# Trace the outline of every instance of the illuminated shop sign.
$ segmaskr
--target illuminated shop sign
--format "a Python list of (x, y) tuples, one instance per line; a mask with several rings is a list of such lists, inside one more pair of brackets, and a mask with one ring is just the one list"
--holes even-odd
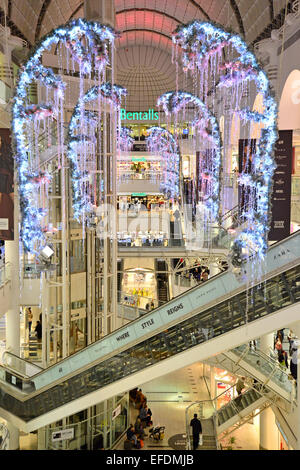
[(132, 160), (130, 161), (135, 162), (145, 162), (147, 161), (145, 157), (132, 157)]
[(158, 120), (159, 118), (159, 114), (152, 109), (149, 109), (148, 112), (126, 112), (126, 110), (125, 109), (121, 109), (121, 120), (142, 121), (149, 121)]

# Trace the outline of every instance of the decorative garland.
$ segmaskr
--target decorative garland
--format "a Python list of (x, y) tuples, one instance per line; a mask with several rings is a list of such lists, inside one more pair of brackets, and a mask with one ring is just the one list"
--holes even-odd
[[(86, 215), (93, 211), (91, 199), (85, 188), (85, 182), (89, 174), (88, 170), (81, 169), (78, 160), (78, 147), (82, 150), (84, 145), (91, 143), (91, 137), (86, 135), (76, 135), (75, 133), (78, 128), (78, 122), (82, 124), (93, 123), (96, 127), (98, 120), (96, 113), (88, 111), (82, 112), (84, 105), (101, 97), (111, 103), (119, 113), (122, 96), (126, 96), (127, 92), (123, 87), (116, 85), (112, 87), (111, 83), (105, 83), (100, 86), (94, 86), (88, 90), (84, 96), (78, 100), (76, 107), (75, 107), (70, 121), (68, 133), (67, 157), (70, 162), (70, 175), (72, 184), (73, 200), (73, 217), (78, 221), (82, 220), (83, 224), (86, 220)], [(84, 123), (81, 121), (83, 116)]]
[(127, 127), (121, 127), (121, 129), (119, 137), (119, 145), (120, 151), (125, 152), (126, 152), (130, 151), (133, 147), (135, 141), (134, 140), (131, 136), (131, 129)]
[[(81, 76), (89, 74), (92, 66), (100, 74), (109, 62), (108, 55), (108, 44), (113, 45), (116, 34), (109, 26), (105, 26), (95, 22), (90, 22), (83, 19), (79, 19), (70, 22), (53, 30), (39, 41), (30, 54), (26, 63), (20, 70), (13, 106), (12, 128), (13, 132), (14, 153), (17, 164), (21, 219), (20, 237), (23, 243), (25, 250), (38, 255), (46, 245), (46, 239), (43, 233), (42, 220), (48, 212), (44, 207), (38, 207), (36, 181), (40, 181), (40, 185), (44, 184), (43, 180), (30, 163), (30, 159), (32, 150), (26, 136), (26, 128), (29, 120), (36, 119), (43, 119), (47, 116), (52, 116), (55, 112), (62, 116), (64, 91), (65, 87), (61, 77), (54, 74), (53, 70), (45, 67), (41, 63), (43, 53), (59, 43), (63, 43), (69, 50), (73, 61), (79, 64)], [(55, 104), (47, 103), (36, 107), (27, 105), (27, 97), (30, 85), (36, 81), (53, 91)], [(61, 138), (60, 144), (63, 145), (63, 135)], [(82, 38), (86, 41), (85, 45), (81, 42)]]
[[(239, 35), (225, 31), (220, 25), (195, 21), (186, 25), (178, 27), (173, 36), (173, 42), (176, 48), (176, 58), (178, 54), (178, 50), (180, 46), (183, 68), (185, 72), (189, 70), (198, 71), (200, 75), (200, 88), (207, 92), (207, 80), (203, 79), (208, 72), (210, 63), (210, 77), (214, 74), (213, 68), (219, 61), (220, 65), (218, 71), (223, 73), (216, 88), (223, 89), (235, 86), (237, 90), (249, 81), (256, 83), (257, 93), (262, 94), (264, 110), (263, 116), (246, 108), (239, 111), (240, 117), (245, 121), (262, 122), (266, 127), (261, 130), (261, 136), (253, 160), (251, 173), (241, 175), (239, 184), (246, 184), (250, 189), (254, 203), (242, 214), (247, 221), (247, 227), (237, 237), (231, 249), (230, 259), (232, 266), (240, 268), (252, 255), (261, 261), (264, 257), (268, 247), (267, 238), (270, 227), (270, 215), (272, 183), (275, 166), (273, 151), (277, 136), (276, 122), (277, 114), (277, 109), (275, 101), (271, 95), (268, 78), (263, 70), (259, 66), (255, 56), (249, 49), (247, 45)], [(224, 50), (226, 47), (236, 58), (229, 62), (223, 62), (223, 58), (228, 56)], [(237, 100), (232, 92), (232, 101)], [(208, 93), (204, 93), (206, 99)]]
[(180, 191), (180, 150), (172, 134), (167, 130), (160, 127), (153, 127), (148, 129), (147, 146), (149, 151), (157, 153), (162, 156), (163, 174), (163, 179), (160, 185), (160, 190), (170, 199), (178, 198)]
[(186, 106), (190, 104), (196, 107), (198, 114), (192, 123), (192, 127), (195, 128), (203, 140), (208, 140), (213, 144), (210, 165), (206, 165), (200, 178), (209, 180), (209, 188), (204, 204), (208, 212), (208, 218), (210, 223), (214, 222), (218, 220), (220, 205), (220, 179), (222, 155), (222, 151), (221, 140), (218, 122), (215, 116), (210, 112), (208, 108), (198, 97), (186, 92), (179, 91), (177, 92), (168, 92), (162, 95), (157, 102), (157, 106), (162, 106), (167, 116), (173, 113), (177, 114), (181, 109), (185, 109)]

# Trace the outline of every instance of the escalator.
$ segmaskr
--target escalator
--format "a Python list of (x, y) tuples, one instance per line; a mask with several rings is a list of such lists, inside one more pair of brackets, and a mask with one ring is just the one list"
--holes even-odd
[(210, 365), (216, 367), (226, 370), (236, 375), (252, 377), (254, 379), (264, 387), (274, 393), (287, 404), (291, 404), (295, 394), (295, 381), (290, 376), (288, 369), (284, 370), (281, 368), (276, 357), (272, 359), (271, 357), (265, 354), (258, 349), (254, 350), (249, 345), (244, 344), (209, 359), (205, 362)]
[(186, 421), (187, 443), (188, 450), (192, 448), (192, 436), (190, 433), (191, 429), (189, 425), (194, 413), (197, 413), (201, 420), (203, 435), (203, 445), (198, 447), (198, 450), (221, 450), (223, 446), (218, 442), (227, 435), (234, 431), (248, 422), (267, 408), (276, 402), (277, 398), (269, 391), (259, 388), (257, 390), (253, 388), (248, 389), (238, 397), (233, 398), (221, 407), (217, 406), (222, 399), (222, 395), (230, 396), (230, 394), (234, 395), (234, 391), (235, 385), (221, 394), (217, 396), (214, 400), (207, 400), (203, 402), (196, 402), (190, 405), (186, 410)]
[[(18, 427), (28, 432), (72, 414), (155, 378), (198, 361), (202, 361), (227, 350), (229, 344), (234, 348), (254, 338), (283, 327), (298, 320), (299, 314), (300, 288), (300, 231), (287, 239), (272, 246), (268, 252), (264, 269), (264, 282), (260, 281), (257, 285), (249, 289), (243, 280), (239, 280), (229, 271), (221, 274), (173, 299), (167, 303), (128, 324), (55, 365), (37, 373), (30, 371), (24, 361), (25, 375), (15, 363), (21, 360), (8, 354), (11, 363), (0, 368), (0, 415), (5, 419), (17, 423)], [(244, 269), (250, 271), (250, 265)]]
[(168, 267), (165, 261), (157, 259), (155, 262), (155, 267), (157, 286), (157, 291), (158, 305), (160, 306), (168, 302), (169, 297), (168, 288)]

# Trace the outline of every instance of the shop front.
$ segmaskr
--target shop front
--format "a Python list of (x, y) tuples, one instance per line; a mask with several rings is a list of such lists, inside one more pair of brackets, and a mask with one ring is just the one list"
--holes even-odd
[(122, 285), (122, 301), (125, 305), (129, 305), (133, 307), (136, 307), (147, 310), (151, 308), (151, 303), (157, 304), (157, 289), (155, 275), (153, 271), (147, 269), (141, 268), (134, 268), (126, 271), (123, 276)]

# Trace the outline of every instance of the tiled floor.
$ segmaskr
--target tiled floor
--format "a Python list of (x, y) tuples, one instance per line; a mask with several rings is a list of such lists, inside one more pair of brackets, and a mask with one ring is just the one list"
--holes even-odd
[[(147, 398), (148, 405), (151, 409), (153, 414), (153, 424), (158, 425), (165, 426), (165, 437), (163, 441), (156, 442), (148, 437), (145, 440), (144, 450), (156, 450), (161, 447), (164, 450), (173, 449), (167, 445), (170, 437), (176, 434), (182, 434), (186, 432), (185, 419), (185, 410), (193, 401), (209, 400), (209, 395), (205, 383), (201, 376), (201, 367), (198, 363), (186, 368), (182, 369), (158, 379), (153, 380), (141, 386), (143, 392)], [(259, 450), (259, 417), (256, 417), (253, 424), (247, 424), (230, 435), (237, 437), (234, 447), (238, 450)], [(134, 424), (138, 411), (131, 407), (131, 422)], [(119, 450), (123, 449), (123, 439), (116, 448)], [(147, 433), (150, 428), (146, 428)], [(228, 441), (229, 437), (224, 441)]]

